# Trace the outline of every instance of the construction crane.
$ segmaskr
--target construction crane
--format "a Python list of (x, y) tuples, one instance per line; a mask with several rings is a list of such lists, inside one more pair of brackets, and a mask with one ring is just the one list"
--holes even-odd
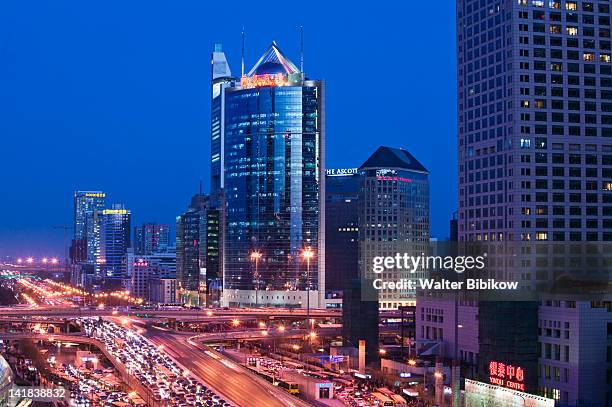
[(60, 229), (64, 231), (64, 265), (65, 271), (68, 271), (69, 258), (68, 247), (68, 231), (74, 228), (70, 225), (66, 224), (61, 224), (63, 225), (55, 225), (54, 224), (53, 229)]

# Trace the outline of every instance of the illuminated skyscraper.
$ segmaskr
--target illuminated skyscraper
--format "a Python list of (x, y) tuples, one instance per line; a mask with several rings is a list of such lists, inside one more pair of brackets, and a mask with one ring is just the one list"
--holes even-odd
[[(362, 277), (373, 278), (371, 272), (374, 257), (385, 256), (393, 257), (398, 253), (407, 253), (412, 256), (418, 256), (428, 252), (430, 233), (429, 208), (429, 172), (421, 163), (406, 150), (381, 146), (362, 165), (359, 170), (361, 180), (359, 200), (359, 255)], [(415, 290), (397, 290), (383, 289), (378, 292), (380, 309), (397, 309), (402, 306), (411, 306), (415, 304)], [(421, 277), (418, 273), (411, 275), (403, 275), (398, 272), (393, 278), (412, 278)]]
[(102, 276), (106, 285), (113, 286), (119, 285), (124, 282), (120, 280), (127, 278), (127, 251), (130, 246), (131, 216), (131, 212), (121, 204), (113, 204), (111, 209), (104, 209), (101, 215), (100, 222), (101, 240), (100, 261)]
[(70, 254), (72, 274), (72, 282), (76, 285), (89, 285), (93, 280), (95, 276), (100, 276), (100, 271), (98, 265), (98, 260), (100, 257), (100, 225), (99, 218), (105, 206), (105, 193), (101, 191), (74, 191), (74, 198), (73, 231), (73, 237), (70, 249)]
[[(324, 229), (324, 175), (323, 171), (324, 133), (324, 85), (322, 81), (310, 80), (272, 43), (252, 69), (240, 79), (240, 83), (230, 82), (217, 88), (222, 118), (217, 123), (213, 113), (213, 138), (215, 126), (223, 126), (219, 155), (224, 199), (222, 219), (223, 303), (229, 305), (308, 306), (321, 306), (324, 289), (324, 235), (318, 231)], [(302, 255), (307, 248), (315, 256), (306, 258)]]

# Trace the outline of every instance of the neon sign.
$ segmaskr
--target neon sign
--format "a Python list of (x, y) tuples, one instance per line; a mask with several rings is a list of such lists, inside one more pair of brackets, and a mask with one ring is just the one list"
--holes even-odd
[(252, 88), (267, 87), (271, 87), (286, 86), (288, 82), (287, 76), (281, 73), (276, 74), (272, 74), (254, 75), (250, 77), (244, 75), (241, 79), (241, 87), (247, 89)]
[(500, 386), (516, 390), (523, 391), (525, 390), (524, 377), (524, 369), (521, 367), (510, 365), (496, 361), (490, 361), (489, 366), (489, 379), (490, 383)]
[(326, 169), (326, 175), (329, 176), (342, 176), (355, 175), (359, 172), (357, 168), (340, 168), (334, 169), (336, 168), (332, 169)]
[(392, 176), (378, 176), (375, 178), (379, 181), (398, 181), (402, 182), (411, 183), (412, 181), (412, 179), (402, 177)]

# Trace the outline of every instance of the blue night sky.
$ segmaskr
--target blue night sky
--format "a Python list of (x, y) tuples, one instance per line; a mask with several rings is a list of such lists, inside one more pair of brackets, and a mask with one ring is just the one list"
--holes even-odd
[(289, 58), (299, 65), (299, 24), (305, 25), (305, 71), (309, 77), (327, 80), (327, 167), (358, 167), (380, 144), (407, 149), (431, 171), (431, 212), (432, 236), (447, 238), (449, 217), (456, 207), (456, 94), (454, 1), (439, 2), (433, 15), (430, 2), (369, 2), (367, 7), (331, 1), (287, 2), (278, 3), (190, 1), (124, 1), (86, 2), (53, 0), (33, 2), (5, 1), (0, 4), (0, 135), (2, 142), (0, 185), (0, 255), (62, 255), (63, 232), (51, 226), (72, 222), (72, 194), (75, 189), (99, 189), (107, 191), (108, 203), (121, 202), (133, 211), (133, 223), (148, 221), (173, 223), (176, 215), (183, 211), (202, 178), (207, 192), (209, 180), (209, 60), (213, 42), (222, 42), (234, 75), (240, 74), (240, 32), (244, 24), (246, 32), (246, 62), (247, 70), (274, 39)]

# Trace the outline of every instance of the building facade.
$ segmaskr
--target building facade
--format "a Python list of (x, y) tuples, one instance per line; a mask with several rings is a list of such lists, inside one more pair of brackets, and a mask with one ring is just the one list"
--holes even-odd
[(125, 208), (124, 204), (113, 204), (110, 209), (104, 209), (101, 214), (100, 221), (101, 244), (100, 257), (99, 263), (105, 285), (112, 286), (122, 285), (124, 280), (128, 278), (127, 271), (127, 257), (128, 249), (131, 245), (131, 211)]
[(324, 136), (324, 86), (322, 81), (309, 80), (282, 53), (274, 42), (249, 72), (241, 78), (240, 82), (224, 88), (224, 159), (222, 167), (224, 192), (222, 241), (223, 271), (223, 301), (224, 305), (309, 306), (321, 306), (324, 290), (324, 235), (318, 231), (324, 229), (324, 184), (323, 164)]
[[(519, 243), (524, 247), (532, 246), (532, 254), (517, 264), (510, 263), (506, 271), (529, 283), (551, 271), (537, 268), (545, 262), (535, 249), (587, 242), (607, 242), (612, 237), (612, 161), (612, 115), (612, 84), (610, 2), (555, 0), (481, 1), (459, 0), (457, 7), (459, 205), (458, 210), (458, 233), (460, 242)], [(507, 364), (522, 365), (529, 380), (526, 391), (553, 397), (558, 405), (608, 405), (612, 402), (611, 367), (603, 349), (611, 346), (604, 328), (612, 323), (609, 303), (541, 299), (533, 302), (475, 303), (469, 313), (477, 313), (478, 329), (473, 335), (478, 338), (476, 377), (486, 379), (491, 362), (502, 360)], [(592, 364), (592, 353), (597, 349), (601, 363)], [(453, 331), (445, 333), (445, 338), (457, 338)], [(563, 340), (566, 331), (571, 337)]]
[(186, 212), (176, 218), (176, 278), (177, 300), (184, 304), (199, 305), (205, 303), (206, 265), (206, 244), (207, 222), (207, 213), (209, 206), (209, 196), (201, 193), (193, 196)]
[[(83, 285), (86, 280), (92, 280), (94, 275), (100, 276), (98, 262), (100, 255), (100, 223), (99, 218), (105, 206), (105, 202), (106, 194), (101, 191), (75, 191), (73, 196), (74, 202), (73, 225), (73, 237), (70, 251), (70, 255), (73, 273), (73, 282), (78, 285)], [(85, 278), (88, 274), (90, 278)]]
[(170, 228), (168, 224), (147, 223), (134, 227), (134, 253), (137, 255), (147, 255), (158, 251), (162, 251), (170, 245)]
[[(429, 245), (429, 185), (427, 169), (406, 150), (387, 147), (380, 147), (358, 168), (361, 179), (359, 199), (359, 256), (361, 276), (368, 279), (373, 278), (372, 272), (373, 258), (383, 256), (395, 257), (397, 253), (419, 256), (427, 252)], [(381, 309), (394, 309), (415, 304), (415, 292), (407, 290), (384, 290), (379, 291), (379, 303)], [(420, 277), (418, 273), (411, 275), (402, 275), (384, 272), (380, 277), (384, 280)]]
[(358, 251), (359, 245), (359, 233), (358, 204), (360, 180), (357, 168), (344, 168), (340, 169), (326, 169), (325, 222), (326, 256), (325, 262), (326, 266), (326, 301), (337, 292), (342, 292), (347, 282), (359, 277)]

